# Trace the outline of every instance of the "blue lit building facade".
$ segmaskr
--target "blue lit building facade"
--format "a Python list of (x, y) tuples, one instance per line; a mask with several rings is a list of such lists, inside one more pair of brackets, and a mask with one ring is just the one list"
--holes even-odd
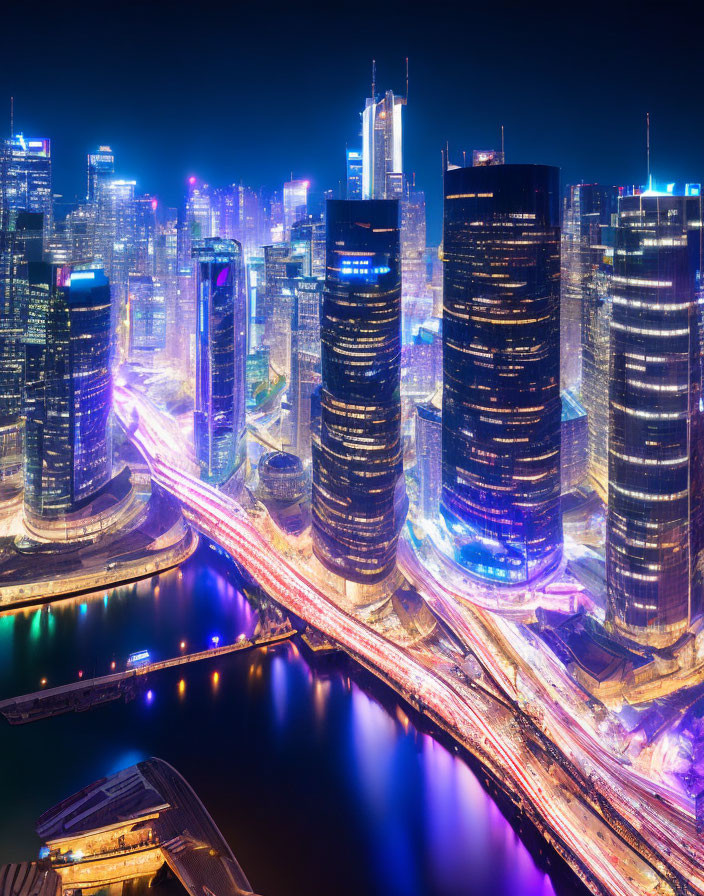
[(109, 282), (101, 270), (71, 271), (67, 268), (41, 265), (43, 271), (35, 272), (33, 303), (46, 308), (45, 327), (41, 328), (39, 320), (28, 330), (27, 363), (27, 429), (24, 500), (27, 518), (56, 518), (84, 507), (110, 479), (112, 450), (110, 423), (112, 396), (112, 379), (110, 371), (111, 315)]
[(313, 436), (313, 542), (315, 554), (327, 568), (352, 582), (374, 584), (386, 578), (394, 569), (398, 535), (407, 511), (401, 440), (400, 359), (401, 290), (399, 216), (398, 202), (391, 200), (354, 201), (330, 200), (327, 204), (327, 269), (321, 316), (322, 376), (320, 432)]
[(166, 349), (166, 297), (161, 282), (152, 276), (145, 274), (130, 274), (128, 284), (129, 336), (129, 356), (146, 362), (152, 360)]
[(457, 560), (477, 576), (502, 582), (524, 581), (557, 563), (561, 554), (562, 534), (560, 507), (560, 246), (558, 169), (546, 166), (498, 164), (452, 169), (445, 173), (444, 220), (444, 251), (442, 511), (449, 528), (458, 537)]
[(701, 241), (702, 202), (699, 196), (654, 195), (652, 191), (620, 199), (615, 241), (612, 285), (607, 542), (608, 619), (616, 629), (642, 643), (663, 647), (676, 641), (702, 609), (703, 510), (704, 486), (702, 475), (704, 456), (702, 397)]
[(52, 177), (50, 140), (46, 138), (25, 138), (21, 133), (4, 139), (0, 148), (0, 208), (2, 215), (1, 226), (7, 230), (13, 227), (17, 213), (23, 211), (42, 213), (44, 217), (45, 236), (50, 232), (52, 219)]
[(194, 422), (194, 432), (196, 456), (204, 479), (218, 483), (226, 482), (244, 459), (245, 441), (246, 330), (247, 320), (247, 307), (241, 246), (237, 241), (209, 238), (192, 248), (197, 270), (196, 387)]
[(363, 164), (363, 155), (361, 150), (357, 149), (347, 149), (346, 154), (346, 174), (347, 194), (346, 198), (350, 200), (362, 198)]

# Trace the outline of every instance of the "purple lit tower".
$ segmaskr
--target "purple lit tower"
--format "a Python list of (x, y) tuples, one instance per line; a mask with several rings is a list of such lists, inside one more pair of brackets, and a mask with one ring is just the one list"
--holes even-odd
[(194, 415), (194, 433), (196, 454), (205, 480), (219, 483), (226, 482), (243, 461), (245, 452), (246, 313), (246, 300), (241, 245), (235, 241), (210, 238), (193, 247), (193, 256), (197, 266), (196, 403)]

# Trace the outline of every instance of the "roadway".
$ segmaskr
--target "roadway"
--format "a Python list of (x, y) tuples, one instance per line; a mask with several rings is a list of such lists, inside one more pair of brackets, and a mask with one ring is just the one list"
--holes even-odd
[[(556, 785), (553, 765), (529, 748), (513, 718), (496, 704), (492, 714), (469, 687), (463, 686), (462, 676), (451, 677), (438, 671), (437, 658), (429, 651), (422, 657), (410, 653), (342, 609), (319, 585), (312, 585), (306, 571), (273, 549), (234, 500), (183, 469), (183, 441), (160, 412), (141, 396), (120, 385), (115, 391), (115, 407), (119, 418), (147, 459), (154, 479), (178, 497), (192, 523), (224, 547), (259, 583), (279, 603), (302, 618), (383, 675), (478, 756), (534, 816), (545, 833), (595, 892), (630, 896), (674, 892), (665, 863), (656, 860), (657, 872), (650, 861), (620, 838), (579, 792), (570, 791), (563, 781)], [(516, 682), (511, 680), (510, 663), (499, 663), (485, 645), (473, 644), (479, 660), (513, 702), (517, 699)], [(683, 881), (673, 881), (679, 892), (704, 892), (700, 865), (679, 844), (676, 848), (684, 878), (695, 881), (691, 889)], [(668, 839), (677, 840), (677, 831)]]

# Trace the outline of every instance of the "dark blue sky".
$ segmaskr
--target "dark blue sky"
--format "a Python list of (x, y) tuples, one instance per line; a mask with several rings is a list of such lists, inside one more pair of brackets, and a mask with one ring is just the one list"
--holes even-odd
[(355, 141), (361, 107), (369, 90), (371, 59), (376, 57), (378, 87), (404, 90), (404, 57), (410, 56), (410, 90), (405, 145), (407, 168), (427, 192), (432, 239), (439, 239), (441, 212), (440, 149), (448, 139), (455, 162), (464, 150), (496, 146), (501, 123), (505, 124), (508, 161), (554, 163), (562, 168), (563, 181), (600, 180), (623, 183), (645, 179), (644, 114), (652, 113), (652, 170), (663, 179), (704, 180), (701, 56), (699, 35), (689, 7), (683, 4), (610, 3), (427, 3), (416, 12), (411, 3), (259, 3), (250, 1), (244, 11), (239, 4), (138, 4), (42, 5), (14, 3), (4, 16), (0, 68), (4, 103), (14, 93), (17, 130), (52, 138), (56, 190), (70, 197), (85, 190), (85, 152), (102, 141), (113, 145), (121, 174), (137, 178), (140, 189), (177, 204), (186, 177), (193, 172), (215, 183), (236, 181), (277, 186), (293, 171), (323, 190), (344, 176), (344, 144)]

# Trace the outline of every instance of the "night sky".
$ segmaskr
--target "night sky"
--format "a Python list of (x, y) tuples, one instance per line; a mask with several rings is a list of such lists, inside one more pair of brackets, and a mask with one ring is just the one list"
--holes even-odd
[(410, 56), (410, 93), (405, 136), (406, 165), (428, 196), (430, 238), (439, 239), (441, 218), (440, 150), (448, 139), (452, 160), (461, 163), (463, 149), (498, 147), (500, 124), (505, 124), (507, 161), (551, 163), (562, 167), (563, 181), (643, 182), (645, 178), (645, 111), (651, 112), (652, 170), (661, 180), (704, 180), (701, 44), (691, 5), (671, 4), (565, 2), (561, 4), (486, 2), (449, 4), (432, 0), (415, 11), (412, 3), (289, 3), (251, 1), (246, 4), (138, 4), (42, 5), (12, 2), (3, 14), (0, 77), (9, 130), (9, 97), (14, 94), (16, 131), (52, 138), (55, 190), (71, 200), (85, 191), (85, 153), (99, 143), (109, 143), (116, 154), (118, 174), (137, 179), (140, 191), (154, 193), (171, 205), (178, 204), (186, 177), (194, 173), (215, 184), (239, 181), (275, 187), (290, 175), (310, 177), (315, 189), (333, 188), (344, 175), (344, 146), (358, 142), (359, 114), (370, 88), (372, 57), (377, 59), (377, 86), (404, 92), (404, 58)]

